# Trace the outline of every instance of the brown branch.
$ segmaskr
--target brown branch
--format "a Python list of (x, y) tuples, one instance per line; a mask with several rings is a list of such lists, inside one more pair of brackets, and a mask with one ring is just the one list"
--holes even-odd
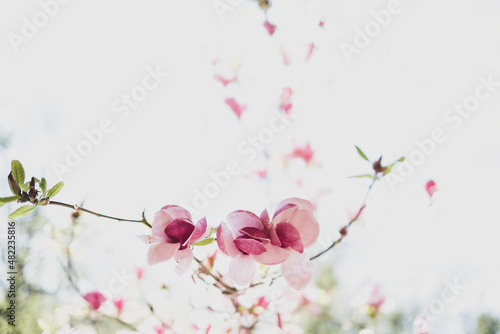
[(370, 193), (373, 187), (377, 180), (375, 177), (369, 187), (362, 203), (356, 215), (350, 220), (348, 224), (343, 227), (340, 231), (341, 235), (341, 237), (333, 242), (330, 246), (321, 252), (310, 258), (310, 260), (314, 260), (326, 253), (333, 248), (342, 241), (347, 234), (348, 229), (352, 224), (358, 220), (362, 212), (366, 206), (366, 203)]
[(78, 205), (72, 205), (60, 202), (55, 201), (51, 201), (47, 204), (52, 205), (60, 206), (64, 207), (79, 211), (85, 212), (96, 216), (99, 217), (110, 219), (118, 221), (131, 222), (135, 222), (143, 224), (150, 228), (153, 227), (147, 221), (145, 217), (145, 212), (142, 213), (142, 219), (140, 220), (135, 220), (119, 218), (102, 214), (86, 209)]

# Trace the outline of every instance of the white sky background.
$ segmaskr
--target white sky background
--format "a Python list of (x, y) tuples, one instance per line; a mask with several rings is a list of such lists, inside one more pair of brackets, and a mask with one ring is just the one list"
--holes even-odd
[[(335, 231), (347, 220), (346, 209), (356, 211), (366, 191), (367, 181), (346, 178), (351, 175), (368, 173), (370, 168), (357, 155), (352, 145), (359, 145), (372, 160), (383, 154), (386, 164), (417, 149), (413, 141), (429, 137), (434, 128), (442, 127), (449, 138), (407, 179), (393, 190), (384, 181), (375, 186), (362, 222), (330, 257), (349, 299), (367, 286), (379, 283), (399, 308), (425, 307), (444, 290), (443, 280), (457, 277), (468, 286), (457, 302), (447, 308), (445, 315), (493, 312), (499, 316), (500, 279), (498, 234), (500, 221), (497, 214), (500, 158), (499, 123), (500, 89), (455, 130), (441, 118), (446, 110), (474, 92), (479, 76), (492, 75), (500, 81), (500, 1), (402, 1), (403, 10), (349, 65), (338, 47), (343, 41), (352, 43), (356, 26), (361, 28), (372, 19), (369, 11), (387, 8), (387, 1), (276, 1), (267, 16), (279, 29), (271, 39), (262, 26), (265, 16), (253, 2), (245, 1), (221, 21), (209, 1), (84, 1), (72, 0), (16, 55), (6, 37), (9, 32), (20, 32), (23, 16), (31, 17), (39, 8), (37, 1), (0, 3), (0, 131), (11, 135), (12, 144), (2, 158), (1, 175), (7, 175), (10, 159), (20, 159), (29, 174), (45, 175), (52, 184), (57, 180), (50, 167), (54, 161), (64, 162), (67, 144), (74, 148), (84, 137), (81, 131), (95, 128), (104, 117), (112, 119), (116, 128), (74, 171), (63, 176), (66, 186), (58, 197), (62, 202), (77, 203), (83, 200), (89, 209), (124, 217), (138, 217), (145, 207), (150, 218), (163, 204), (192, 204), (193, 188), (201, 189), (209, 179), (208, 172), (222, 170), (229, 160), (241, 161), (246, 173), (264, 166), (262, 157), (247, 165), (237, 151), (238, 144), (267, 125), (279, 103), (282, 86), (292, 86), (295, 123), (277, 136), (267, 149), (276, 157), (290, 152), (292, 140), (311, 143), (323, 168), (308, 168), (294, 162), (288, 172), (273, 164), (269, 194), (263, 182), (239, 176), (201, 213), (208, 216), (209, 224), (216, 225), (230, 212), (239, 208), (259, 212), (266, 206), (272, 211), (279, 200), (295, 195), (311, 198), (323, 187), (332, 191), (319, 201), (318, 218), (322, 223), (323, 235), (335, 237)], [(104, 239), (111, 249), (126, 248), (127, 255), (111, 261), (120, 252), (110, 254), (110, 266), (145, 263), (145, 247), (136, 241), (134, 235), (147, 232), (143, 228), (86, 217), (90, 226), (103, 237), (93, 243), (99, 250)], [(147, 67), (158, 65), (172, 75), (123, 121), (111, 112), (111, 103), (143, 80)], [(225, 89), (212, 78), (214, 71), (210, 61), (214, 53), (231, 63), (241, 60), (239, 84)], [(230, 95), (249, 105), (240, 122), (223, 102)], [(430, 208), (424, 184), (433, 178), (441, 190)], [(42, 209), (57, 223), (66, 219), (68, 212), (61, 208)], [(279, 50), (281, 44), (293, 52), (291, 67), (283, 66)], [(302, 60), (305, 46), (312, 41), (317, 47), (308, 64)], [(303, 175), (304, 187), (297, 187), (293, 180)], [(327, 19), (323, 30), (317, 24), (322, 15)]]

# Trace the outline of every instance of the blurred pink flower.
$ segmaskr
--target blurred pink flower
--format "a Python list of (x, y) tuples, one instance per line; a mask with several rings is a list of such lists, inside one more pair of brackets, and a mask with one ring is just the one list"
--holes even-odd
[(429, 196), (432, 197), (433, 195), (437, 190), (437, 186), (434, 180), (429, 180), (426, 184), (425, 188)]
[(153, 221), (152, 228), (152, 234), (149, 238), (150, 246), (148, 250), (148, 264), (153, 265), (173, 258), (178, 263), (175, 270), (178, 275), (182, 275), (190, 266), (193, 259), (193, 254), (191, 249), (189, 248), (190, 244), (195, 242), (203, 236), (207, 229), (207, 223), (205, 218), (200, 219), (196, 225), (191, 222), (191, 214), (183, 208), (175, 205), (167, 205), (157, 212)]
[(381, 296), (380, 293), (380, 289), (378, 286), (374, 286), (371, 292), (370, 298), (368, 302), (368, 305), (377, 309), (378, 309), (382, 306), (385, 301), (385, 297)]
[(307, 52), (305, 57), (305, 61), (307, 62), (309, 61), (312, 54), (315, 48), (314, 42), (313, 44), (312, 42), (307, 45)]
[(143, 276), (144, 271), (143, 268), (139, 267), (135, 267), (135, 272), (138, 280), (141, 280)]
[(308, 143), (304, 146), (301, 146), (294, 144), (294, 148), (292, 152), (292, 153), (289, 154), (289, 157), (302, 159), (309, 165), (313, 158), (315, 153), (312, 149), (310, 143)]
[(164, 325), (163, 323), (160, 325), (158, 325), (154, 327), (155, 332), (158, 334), (164, 334), (164, 333), (166, 329), (165, 323)]
[(268, 33), (268, 34), (272, 36), (274, 33), (276, 29), (276, 25), (271, 24), (270, 22), (266, 20), (263, 24), (264, 27)]
[(120, 315), (122, 313), (124, 304), (124, 300), (122, 298), (118, 298), (113, 300), (113, 303), (117, 310), (117, 313)]
[(257, 267), (256, 262), (268, 265), (281, 264), (282, 273), (287, 282), (294, 288), (298, 290), (305, 288), (312, 278), (312, 269), (309, 259), (303, 254), (304, 248), (313, 244), (319, 236), (319, 225), (313, 214), (314, 208), (309, 201), (297, 198), (290, 198), (280, 203), (272, 220), (270, 220), (267, 210), (263, 211), (259, 217), (248, 211), (238, 210), (228, 215), (227, 224), (222, 222), (217, 231), (217, 240), (220, 250), (233, 258), (230, 263), (229, 275), (237, 284), (244, 285), (249, 284), (255, 275)]
[(247, 108), (246, 105), (242, 104), (240, 104), (233, 98), (227, 98), (226, 97), (225, 102), (232, 110), (237, 116), (239, 118), (240, 118), (242, 114), (246, 109)]
[(286, 52), (283, 45), (281, 45), (280, 48), (280, 52), (282, 56), (283, 61), (285, 66), (289, 66), (291, 64), (291, 60), (289, 55)]
[(280, 108), (287, 114), (289, 114), (290, 109), (292, 108), (291, 97), (293, 93), (292, 89), (289, 87), (284, 87), (280, 96), (281, 102)]
[(88, 303), (90, 307), (94, 310), (98, 310), (101, 306), (106, 300), (105, 296), (104, 295), (97, 291), (91, 291), (93, 292), (88, 292), (84, 297), (84, 298)]
[(223, 77), (220, 75), (214, 75), (214, 79), (219, 82), (223, 84), (223, 86), (226, 86), (231, 83), (236, 81), (236, 77), (234, 77), (227, 79)]

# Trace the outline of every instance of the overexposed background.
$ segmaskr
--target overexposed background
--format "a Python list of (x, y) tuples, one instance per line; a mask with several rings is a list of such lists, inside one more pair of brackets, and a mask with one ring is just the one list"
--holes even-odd
[[(116, 216), (138, 218), (145, 207), (149, 219), (163, 204), (192, 205), (194, 194), (210, 181), (209, 172), (223, 170), (229, 160), (237, 160), (244, 169), (195, 219), (205, 216), (214, 227), (230, 212), (239, 208), (259, 212), (266, 207), (272, 211), (279, 200), (293, 195), (312, 199), (322, 190), (330, 191), (318, 200), (318, 218), (322, 225), (322, 238), (330, 240), (361, 203), (369, 181), (346, 177), (370, 172), (370, 165), (358, 158), (353, 145), (359, 145), (373, 161), (383, 154), (386, 164), (417, 150), (415, 141), (430, 137), (434, 128), (442, 128), (448, 138), (405, 181), (392, 188), (384, 180), (375, 187), (360, 225), (353, 228), (345, 242), (328, 256), (335, 261), (333, 270), (345, 288), (346, 302), (367, 286), (379, 284), (395, 306), (412, 312), (425, 307), (445, 289), (444, 281), (457, 279), (468, 288), (436, 321), (437, 333), (461, 333), (480, 312), (490, 312), (499, 316), (500, 274), (498, 233), (500, 221), (497, 214), (500, 161), (500, 91), (494, 93), (455, 130), (442, 119), (446, 110), (475, 92), (479, 76), (500, 78), (500, 2), (495, 0), (455, 1), (401, 0), (403, 10), (348, 64), (340, 49), (341, 42), (352, 43), (357, 28), (372, 20), (370, 12), (387, 8), (387, 1), (333, 1), (275, 0), (266, 17), (279, 28), (271, 38), (262, 26), (266, 14), (252, 1), (244, 1), (221, 20), (210, 1), (72, 1), (61, 7), (59, 13), (16, 53), (6, 37), (11, 32), (20, 33), (23, 17), (30, 17), (40, 8), (37, 1), (0, 3), (0, 133), (10, 137), (10, 147), (1, 153), (0, 175), (7, 175), (12, 158), (23, 162), (28, 175), (45, 176), (52, 185), (58, 180), (52, 168), (54, 162), (64, 163), (69, 147), (74, 148), (85, 138), (82, 132), (97, 128), (103, 118), (111, 119), (115, 128), (73, 171), (62, 176), (66, 184), (58, 199), (72, 204), (84, 201), (87, 208)], [(89, 287), (102, 284), (111, 267), (145, 264), (145, 247), (134, 236), (148, 232), (143, 227), (85, 217), (95, 234), (92, 240), (96, 258), (95, 277), (87, 282)], [(292, 86), (294, 122), (269, 143), (269, 182), (247, 175), (266, 166), (262, 155), (249, 163), (237, 150), (239, 144), (266, 127), (279, 105), (279, 95), (283, 86)], [(148, 66), (170, 72), (170, 76), (124, 119), (112, 111), (112, 102), (142, 82)], [(294, 160), (285, 168), (278, 158), (293, 150), (292, 141), (302, 144), (310, 142), (316, 153), (313, 167)], [(218, 69), (211, 64), (218, 57), (230, 67), (239, 64), (238, 83), (224, 88), (212, 78)], [(42, 210), (56, 224), (67, 224), (68, 210), (51, 206)], [(239, 121), (223, 100), (233, 96), (249, 106)], [(433, 178), (439, 189), (431, 206), (425, 190), (425, 182)], [(285, 67), (279, 51), (281, 45), (291, 53), (292, 64)], [(313, 42), (316, 47), (308, 63), (302, 59), (307, 44)], [(152, 269), (168, 273), (169, 263)], [(324, 18), (326, 24), (321, 29), (317, 23)], [(50, 275), (43, 278), (50, 289)], [(8, 208), (1, 208), (3, 218)]]

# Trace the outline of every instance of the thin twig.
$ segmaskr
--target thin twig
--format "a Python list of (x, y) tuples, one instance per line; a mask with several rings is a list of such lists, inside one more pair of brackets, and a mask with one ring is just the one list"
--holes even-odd
[(51, 205), (55, 205), (64, 207), (79, 211), (85, 212), (94, 215), (98, 217), (106, 218), (118, 221), (142, 223), (150, 228), (153, 227), (149, 224), (145, 218), (145, 213), (143, 212), (141, 220), (135, 220), (119, 218), (102, 214), (86, 209), (78, 205), (72, 205), (60, 202), (54, 201), (50, 201), (49, 204)]
[(366, 206), (366, 203), (373, 186), (376, 183), (377, 179), (373, 179), (373, 180), (369, 187), (362, 203), (356, 215), (350, 220), (348, 224), (344, 226), (341, 230), (341, 237), (333, 242), (330, 246), (321, 252), (314, 256), (309, 259), (313, 260), (318, 258), (330, 250), (343, 240), (343, 238), (347, 235), (347, 231), (350, 226), (356, 221), (358, 220), (362, 212)]

